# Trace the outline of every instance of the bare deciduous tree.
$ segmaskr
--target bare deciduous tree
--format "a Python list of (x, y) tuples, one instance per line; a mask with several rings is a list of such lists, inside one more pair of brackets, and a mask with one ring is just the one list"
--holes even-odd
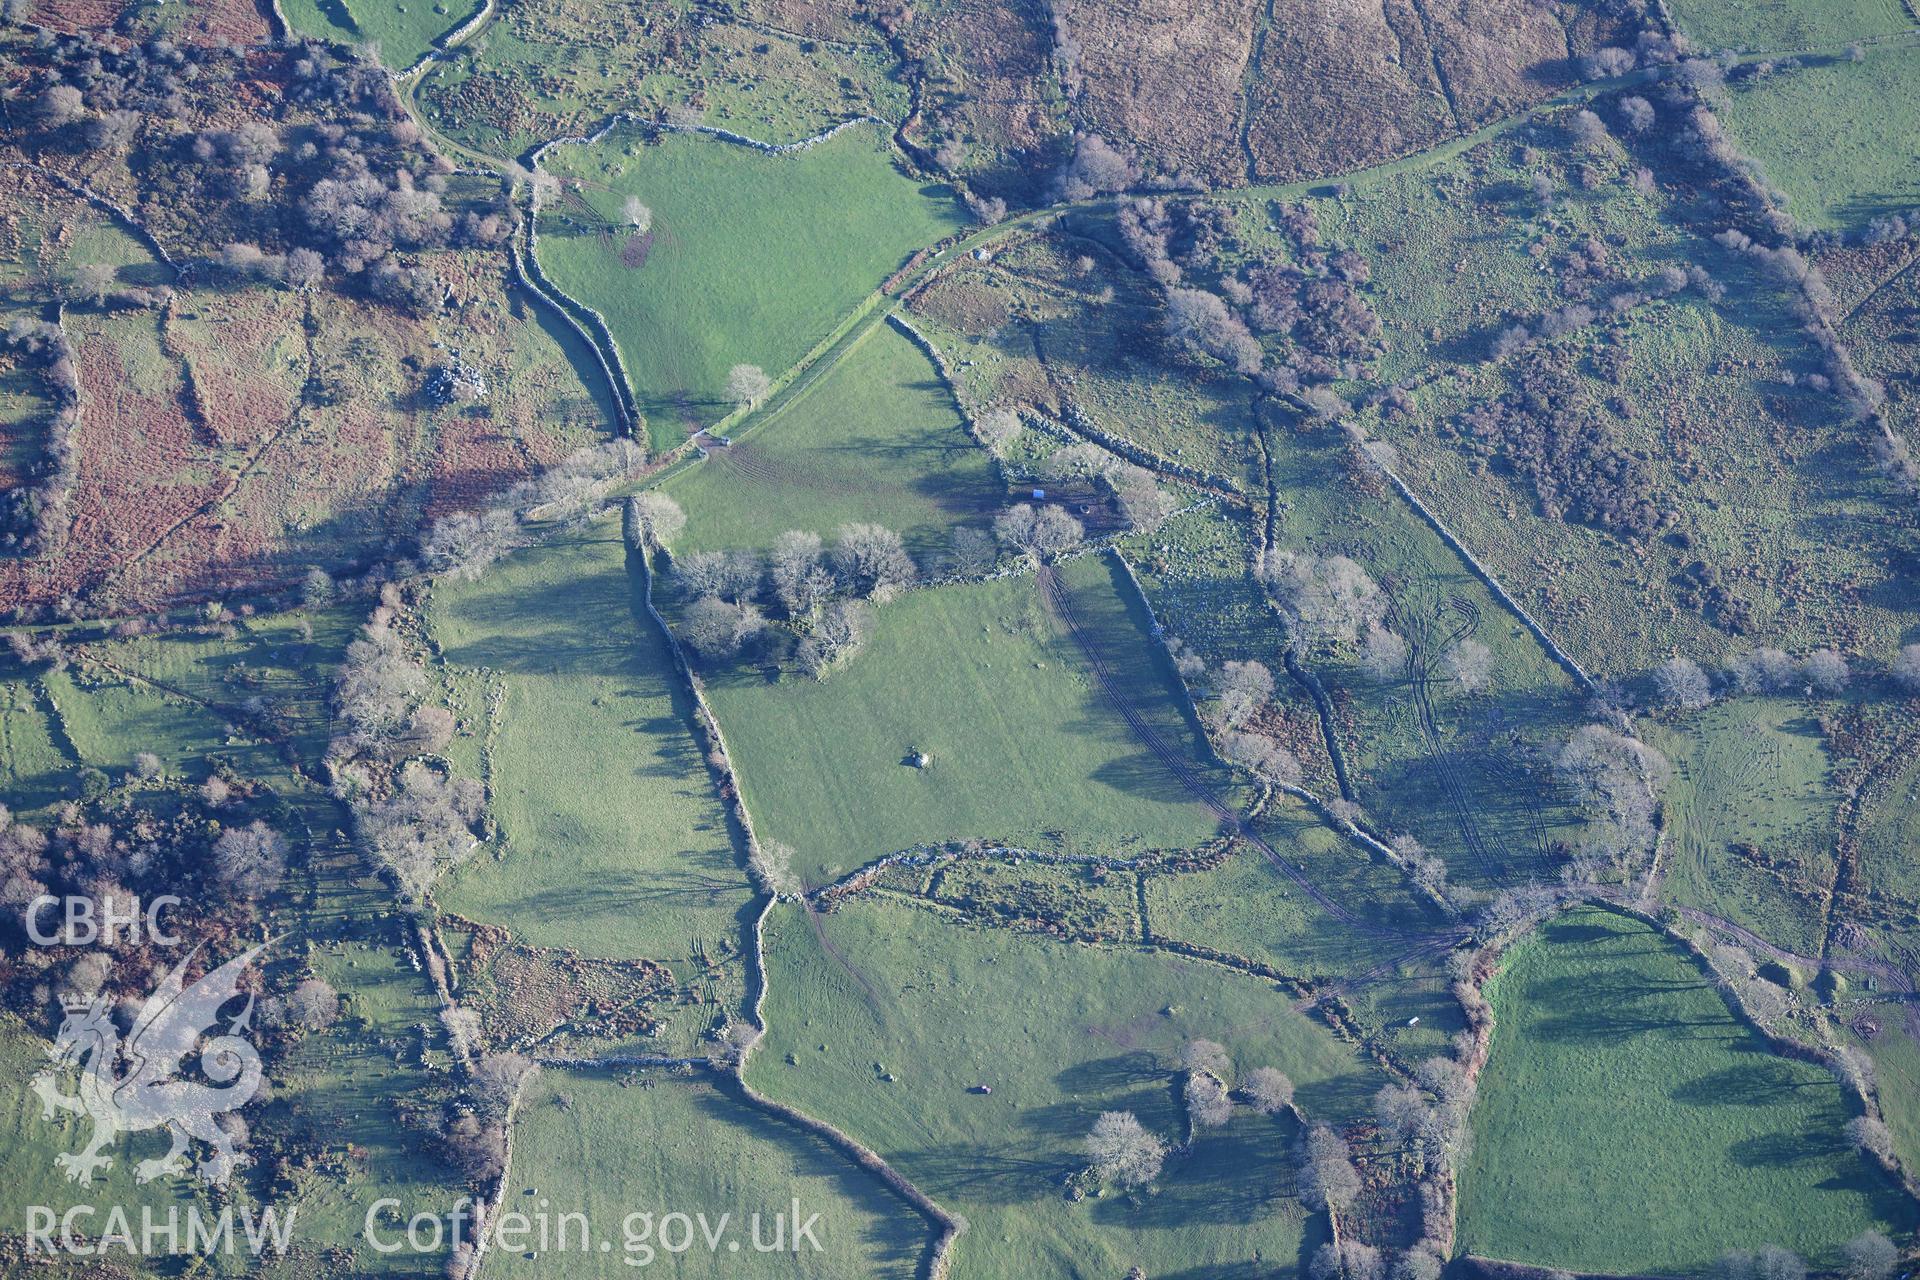
[(1301, 1141), (1298, 1185), (1300, 1197), (1309, 1208), (1316, 1210), (1343, 1210), (1356, 1198), (1362, 1185), (1346, 1142), (1326, 1124), (1315, 1124), (1308, 1129)]
[(917, 573), (899, 534), (880, 524), (855, 522), (841, 525), (832, 555), (835, 569), (848, 590), (858, 595), (884, 599), (911, 583)]
[(1737, 660), (1730, 670), (1731, 679), (1740, 692), (1750, 694), (1778, 693), (1793, 689), (1796, 675), (1795, 666), (1790, 656), (1778, 648), (1760, 647)]
[(1378, 625), (1369, 624), (1361, 641), (1361, 666), (1375, 680), (1386, 681), (1405, 677), (1410, 650), (1406, 641), (1394, 632)]
[(437, 520), (422, 545), (422, 557), (430, 571), (448, 573), (457, 578), (470, 581), (476, 578), (489, 566), (521, 543), (521, 525), (510, 511), (496, 509), (479, 513), (457, 513)]
[(1920, 694), (1920, 643), (1913, 643), (1905, 646), (1900, 650), (1892, 665), (1892, 675), (1908, 693)]
[(1231, 1119), (1232, 1105), (1227, 1088), (1220, 1078), (1205, 1070), (1190, 1071), (1182, 1091), (1190, 1122), (1195, 1130), (1220, 1127)]
[(1290, 1078), (1276, 1068), (1260, 1067), (1249, 1072), (1241, 1082), (1241, 1091), (1246, 1094), (1251, 1106), (1261, 1114), (1272, 1115), (1289, 1108), (1293, 1101), (1294, 1087)]
[(730, 368), (725, 387), (726, 398), (738, 406), (751, 407), (767, 394), (771, 387), (771, 380), (759, 366), (740, 362)]
[(1157, 530), (1172, 514), (1176, 505), (1172, 496), (1159, 486), (1152, 473), (1137, 465), (1119, 463), (1108, 468), (1104, 476), (1121, 515), (1130, 529), (1145, 532)]
[(1888, 1237), (1878, 1232), (1867, 1231), (1849, 1241), (1843, 1248), (1845, 1263), (1844, 1274), (1848, 1280), (1888, 1280), (1899, 1263), (1899, 1251)]
[(1017, 411), (1011, 407), (999, 406), (987, 410), (975, 419), (975, 428), (983, 444), (997, 456), (1003, 456), (1006, 450), (1023, 429), (1022, 421)]
[(1850, 679), (1850, 670), (1845, 658), (1832, 648), (1822, 648), (1808, 655), (1801, 664), (1801, 675), (1815, 692), (1824, 696), (1835, 696), (1844, 691)]
[(1132, 1111), (1110, 1111), (1102, 1113), (1093, 1126), (1085, 1143), (1095, 1172), (1102, 1180), (1124, 1187), (1144, 1186), (1158, 1176), (1167, 1152), (1161, 1140), (1146, 1131)]
[(1298, 758), (1283, 745), (1267, 735), (1237, 731), (1227, 731), (1221, 735), (1221, 754), (1229, 763), (1245, 769), (1267, 782), (1276, 785), (1296, 785), (1303, 774)]
[(1337, 1243), (1330, 1242), (1320, 1245), (1308, 1269), (1309, 1280), (1383, 1280), (1385, 1273), (1384, 1259), (1377, 1248), (1354, 1239), (1343, 1239)]
[(281, 1013), (289, 1025), (311, 1030), (323, 1029), (336, 1020), (339, 1014), (340, 1004), (338, 993), (330, 984), (319, 978), (309, 978), (300, 982), (284, 1000)]
[(1386, 598), (1372, 578), (1359, 564), (1344, 556), (1317, 557), (1309, 554), (1284, 551), (1262, 558), (1261, 571), (1296, 636), (1304, 642), (1354, 641), (1363, 627), (1378, 623), (1385, 614)]
[(639, 234), (644, 235), (651, 229), (653, 218), (652, 210), (636, 196), (628, 196), (624, 202), (622, 208), (622, 218), (626, 225)]
[(1486, 688), (1490, 680), (1493, 663), (1491, 651), (1486, 645), (1471, 639), (1463, 639), (1448, 649), (1444, 659), (1447, 672), (1468, 692), (1479, 692)]
[(524, 1080), (536, 1067), (529, 1058), (515, 1052), (481, 1054), (473, 1063), (469, 1077), (469, 1092), (477, 1109), (482, 1114), (491, 1118), (504, 1117)]
[(733, 656), (764, 627), (764, 619), (756, 608), (749, 604), (734, 604), (711, 595), (702, 597), (687, 608), (682, 617), (681, 629), (683, 638), (704, 658), (715, 659)]
[(1183, 1042), (1179, 1052), (1179, 1061), (1182, 1069), (1189, 1072), (1208, 1072), (1223, 1080), (1230, 1079), (1232, 1074), (1231, 1059), (1225, 1047), (1217, 1041), (1203, 1038), (1196, 1038)]
[(654, 491), (650, 491), (628, 498), (626, 506), (629, 525), (629, 545), (638, 546), (633, 533), (644, 529), (655, 541), (663, 546), (670, 545), (685, 527), (686, 519), (684, 511), (670, 496)]
[(285, 841), (262, 821), (256, 820), (246, 827), (224, 831), (216, 841), (213, 849), (215, 870), (223, 886), (245, 898), (257, 898), (277, 887), (284, 878), (287, 869)]
[(389, 739), (405, 727), (426, 684), (425, 670), (407, 654), (400, 638), (385, 622), (369, 623), (361, 637), (348, 646), (335, 693), (336, 708), (362, 739), (374, 740)]
[(1276, 685), (1271, 670), (1259, 661), (1233, 661), (1223, 663), (1219, 680), (1219, 720), (1229, 728), (1238, 728), (1266, 707), (1274, 693)]
[(1889, 1127), (1882, 1120), (1867, 1116), (1859, 1116), (1849, 1121), (1845, 1127), (1846, 1136), (1859, 1150), (1883, 1163), (1891, 1159), (1894, 1151), (1893, 1136)]
[(783, 842), (771, 840), (758, 840), (749, 851), (749, 869), (765, 892), (788, 897), (798, 894), (803, 889), (800, 879), (793, 867), (796, 850)]
[(824, 563), (821, 537), (811, 532), (790, 530), (776, 537), (770, 556), (770, 575), (775, 596), (789, 616), (797, 618), (809, 615), (828, 597), (834, 586), (833, 576)]
[(797, 649), (797, 659), (802, 670), (818, 679), (823, 679), (835, 667), (847, 661), (864, 646), (871, 630), (871, 608), (863, 603), (843, 600), (828, 605), (811, 631), (802, 640)]
[(1420, 1136), (1432, 1124), (1433, 1112), (1421, 1090), (1406, 1085), (1388, 1084), (1377, 1091), (1373, 1100), (1373, 1111), (1383, 1130), (1397, 1141), (1408, 1142)]
[(1065, 511), (1053, 506), (1036, 507), (1022, 502), (1001, 513), (994, 522), (995, 534), (1003, 545), (1039, 560), (1045, 560), (1076, 547), (1085, 535), (1080, 523)]
[(1712, 680), (1697, 662), (1682, 656), (1676, 656), (1663, 663), (1655, 670), (1654, 679), (1657, 692), (1662, 704), (1668, 707), (1688, 711), (1701, 710), (1713, 702)]
[(987, 573), (993, 569), (998, 559), (995, 541), (991, 535), (980, 529), (969, 526), (960, 526), (952, 531), (949, 544), (948, 561), (951, 572), (961, 576), (972, 576)]

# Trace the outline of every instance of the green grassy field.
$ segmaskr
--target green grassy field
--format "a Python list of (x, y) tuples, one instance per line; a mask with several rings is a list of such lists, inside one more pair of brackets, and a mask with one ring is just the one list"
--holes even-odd
[[(70, 1184), (54, 1161), (59, 1152), (83, 1150), (94, 1128), (87, 1115), (62, 1111), (52, 1120), (42, 1119), (41, 1103), (28, 1084), (47, 1063), (45, 1052), (49, 1042), (9, 1013), (0, 1024), (0, 1119), (0, 1210), (23, 1229), (28, 1217), (28, 1206), (45, 1206), (60, 1214), (76, 1203), (107, 1205), (124, 1205), (137, 1233), (141, 1206), (151, 1206), (163, 1219), (169, 1205), (177, 1205), (184, 1216), (189, 1205), (197, 1205), (204, 1214), (214, 1211), (195, 1180), (162, 1179), (141, 1186), (135, 1179), (135, 1162), (165, 1155), (167, 1140), (152, 1132), (121, 1136), (105, 1153), (114, 1159), (87, 1189)], [(73, 1091), (72, 1078), (61, 1080), (63, 1091)]]
[(1133, 1264), (1152, 1274), (1214, 1277), (1291, 1274), (1309, 1226), (1288, 1194), (1291, 1128), (1237, 1108), (1233, 1123), (1202, 1138), (1189, 1156), (1168, 1161), (1156, 1194), (1134, 1204), (1114, 1193), (1077, 1200), (1061, 1188), (1086, 1163), (1080, 1143), (1101, 1110), (1132, 1109), (1150, 1130), (1172, 1137), (1180, 1126), (1172, 1056), (1184, 1039), (1201, 1036), (1224, 1042), (1241, 1071), (1272, 1064), (1292, 1077), (1308, 1115), (1337, 1122), (1360, 1111), (1379, 1081), (1360, 1055), (1296, 1011), (1269, 983), (1167, 954), (1069, 945), (953, 923), (927, 910), (869, 898), (810, 923), (798, 909), (784, 908), (769, 922), (769, 1037), (752, 1058), (748, 1077), (765, 1091), (849, 1130), (972, 1226), (957, 1248), (956, 1273), (976, 1278), (1121, 1275)]
[(436, 588), (433, 625), (449, 668), (486, 668), (504, 684), (504, 700), (492, 729), (483, 710), (472, 714), (476, 736), (491, 734), (491, 800), (500, 838), (474, 855), (437, 893), (443, 907), (477, 920), (504, 925), (532, 945), (567, 947), (598, 957), (676, 960), (724, 938), (736, 945), (751, 895), (691, 728), (689, 700), (657, 629), (640, 611), (617, 530), (603, 523), (515, 555), (469, 585), (449, 581)]
[[(653, 1073), (639, 1077), (547, 1070), (530, 1081), (517, 1113), (506, 1207), (523, 1212), (584, 1212), (592, 1228), (590, 1257), (578, 1253), (579, 1227), (573, 1227), (568, 1250), (497, 1251), (489, 1262), (489, 1274), (570, 1277), (644, 1274), (653, 1264), (677, 1277), (913, 1277), (930, 1242), (930, 1226), (914, 1208), (819, 1137), (751, 1105), (730, 1085)], [(757, 1251), (752, 1242), (772, 1243), (781, 1214), (790, 1247), (795, 1202), (802, 1222), (817, 1213), (818, 1252), (804, 1241), (785, 1252)], [(696, 1227), (693, 1247), (675, 1255), (661, 1244), (678, 1244), (678, 1224), (660, 1222), (673, 1213), (705, 1216), (705, 1225), (722, 1243), (711, 1249)], [(613, 1244), (607, 1253), (597, 1252), (601, 1239)]]
[(1776, 1243), (1830, 1265), (1842, 1243), (1865, 1229), (1904, 1231), (1914, 1226), (1914, 1205), (1852, 1150), (1841, 1130), (1854, 1111), (1830, 1077), (1816, 1066), (1772, 1055), (1758, 1035), (1735, 1018), (1707, 975), (1691, 959), (1643, 924), (1600, 909), (1583, 909), (1558, 919), (1515, 948), (1489, 990), (1498, 1024), (1472, 1123), (1473, 1143), (1461, 1175), (1460, 1252), (1580, 1271), (1627, 1274), (1701, 1273), (1724, 1251)]
[(64, 792), (67, 783), (66, 772), (74, 763), (62, 748), (47, 708), (29, 680), (0, 681), (0, 794), (11, 809), (22, 814), (52, 805)]
[(1675, 0), (1671, 5), (1675, 21), (1689, 37), (1706, 48), (1792, 51), (1910, 30), (1916, 22), (1900, 0)]
[(395, 70), (407, 68), (432, 48), (434, 39), (461, 24), (480, 6), (478, 0), (282, 0), (286, 17), (298, 33), (354, 45), (376, 44), (383, 64)]
[(925, 356), (903, 335), (884, 325), (868, 334), (824, 380), (730, 448), (716, 449), (707, 461), (671, 481), (668, 490), (688, 512), (688, 525), (675, 550), (747, 545), (764, 548), (786, 529), (814, 530), (830, 541), (837, 526), (848, 521), (875, 521), (900, 531), (912, 552), (925, 563), (946, 547), (951, 527), (996, 509), (1004, 494), (988, 458), (967, 433), (952, 399)]
[[(875, 858), (923, 842), (976, 837), (1114, 851), (1195, 845), (1215, 832), (1216, 819), (1138, 742), (1088, 677), (1076, 648), (1045, 612), (1031, 576), (979, 585), (916, 591), (878, 609), (871, 643), (843, 669), (821, 683), (793, 675), (771, 683), (757, 670), (718, 673), (709, 689), (759, 834), (796, 846), (798, 868), (811, 883), (826, 881)], [(1064, 568), (1084, 625), (1101, 633), (1131, 695), (1169, 743), (1206, 771), (1197, 727), (1181, 705), (1170, 664), (1146, 635), (1144, 610), (1121, 594), (1124, 586), (1104, 559), (1087, 557)], [(913, 769), (906, 758), (917, 749), (933, 756), (930, 768)]]
[[(629, 131), (616, 132), (591, 148), (566, 147), (549, 154), (546, 165), (585, 201), (550, 199), (542, 216), (540, 261), (559, 288), (602, 312), (615, 334), (658, 444), (723, 415), (729, 407), (721, 399), (728, 370), (734, 363), (755, 363), (774, 376), (788, 368), (915, 251), (960, 227), (959, 207), (945, 189), (921, 185), (901, 172), (880, 128), (863, 124), (807, 151), (779, 156), (698, 136), (670, 133), (651, 146)], [(653, 215), (651, 246), (641, 267), (623, 266), (622, 208), (630, 195), (649, 205)]]
[(394, 942), (352, 941), (320, 943), (309, 954), (314, 973), (342, 993), (342, 1020), (325, 1034), (307, 1034), (288, 1052), (276, 1075), (271, 1132), (292, 1136), (299, 1147), (317, 1153), (315, 1165), (295, 1181), (301, 1237), (316, 1246), (353, 1248), (356, 1271), (418, 1274), (422, 1260), (405, 1254), (385, 1256), (364, 1245), (362, 1231), (369, 1209), (382, 1197), (397, 1197), (410, 1206), (451, 1206), (462, 1193), (458, 1175), (397, 1121), (394, 1103), (418, 1095), (426, 1066), (444, 1072), (451, 1065), (439, 1021), (439, 1004), (427, 979)]
[(1920, 46), (1892, 45), (1872, 49), (1858, 65), (1839, 58), (1814, 62), (1799, 71), (1736, 88), (1724, 116), (1730, 132), (1739, 145), (1788, 196), (1788, 210), (1804, 225), (1856, 231), (1877, 215), (1908, 210), (1920, 201), (1920, 108), (1911, 89), (1920, 73)]
[(1840, 798), (1830, 782), (1830, 764), (1812, 706), (1776, 698), (1722, 701), (1667, 736), (1648, 735), (1676, 762), (1677, 772), (1667, 791), (1669, 847), (1665, 885), (1673, 899), (1731, 919), (1789, 950), (1815, 955), (1822, 950), (1819, 904), (1834, 876), (1832, 839)]

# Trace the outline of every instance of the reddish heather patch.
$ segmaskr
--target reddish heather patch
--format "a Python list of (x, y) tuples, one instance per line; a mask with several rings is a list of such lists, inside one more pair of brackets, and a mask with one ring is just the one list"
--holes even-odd
[(455, 511), (470, 510), (484, 505), (493, 494), (531, 474), (527, 456), (508, 431), (492, 420), (452, 417), (441, 423), (436, 439), (437, 447), (431, 465), (425, 514), (430, 520)]
[(126, 6), (125, 0), (41, 0), (36, 7), (36, 19), (43, 24), (61, 31), (102, 33), (109, 31)]
[(270, 26), (260, 5), (251, 0), (199, 0), (184, 7), (190, 15), (175, 28), (176, 38), (189, 43), (210, 43), (223, 38), (242, 44), (263, 44), (271, 38)]
[(177, 396), (144, 396), (130, 384), (110, 343), (96, 336), (77, 342), (84, 410), (78, 434), (79, 475), (71, 503), (73, 519), (58, 558), (66, 568), (58, 574), (71, 586), (96, 581), (117, 565), (141, 554), (169, 529), (218, 496), (227, 488), (227, 477), (196, 437)]
[(622, 265), (630, 269), (637, 269), (644, 266), (648, 258), (653, 242), (653, 232), (649, 231), (644, 234), (629, 235), (620, 249), (620, 260)]
[(169, 349), (189, 362), (193, 376), (197, 406), (209, 430), (222, 445), (250, 448), (283, 426), (296, 407), (300, 387), (288, 369), (274, 367), (274, 348), (279, 337), (298, 331), (300, 302), (291, 294), (256, 292), (219, 303), (229, 313), (227, 323), (202, 326), (175, 323), (168, 329)]

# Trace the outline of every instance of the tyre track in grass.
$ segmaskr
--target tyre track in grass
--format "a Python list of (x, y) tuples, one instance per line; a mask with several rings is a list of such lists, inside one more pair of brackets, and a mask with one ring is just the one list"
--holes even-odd
[(1463, 841), (1489, 882), (1503, 886), (1510, 882), (1506, 863), (1488, 845), (1480, 829), (1468, 790), (1453, 756), (1442, 740), (1431, 696), (1431, 661), (1475, 633), (1482, 617), (1471, 601), (1457, 596), (1448, 598), (1445, 605), (1459, 616), (1459, 623), (1436, 645), (1432, 643), (1428, 623), (1406, 626), (1412, 646), (1409, 658), (1414, 705), (1431, 762), (1453, 810)]
[(1144, 717), (1125, 693), (1106, 661), (1097, 641), (1081, 625), (1068, 589), (1051, 566), (1042, 565), (1036, 575), (1043, 601), (1052, 615), (1060, 621), (1084, 657), (1098, 687), (1141, 744), (1200, 802), (1239, 837), (1253, 846), (1317, 906), (1343, 925), (1372, 937), (1413, 940), (1416, 951), (1432, 945), (1452, 946), (1454, 934), (1411, 931), (1383, 925), (1358, 915), (1325, 893), (1224, 802)]

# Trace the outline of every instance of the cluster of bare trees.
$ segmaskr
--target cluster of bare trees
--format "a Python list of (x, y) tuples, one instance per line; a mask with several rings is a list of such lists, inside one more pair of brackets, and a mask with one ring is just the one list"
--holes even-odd
[(1125, 190), (1138, 176), (1138, 169), (1129, 158), (1118, 151), (1099, 135), (1083, 134), (1076, 141), (1072, 156), (1055, 177), (1055, 198), (1072, 201), (1086, 200), (1100, 194), (1111, 194)]
[(452, 1101), (430, 1121), (433, 1133), (450, 1162), (475, 1185), (487, 1185), (503, 1174), (507, 1152), (506, 1123), (515, 1098), (525, 1079), (538, 1067), (519, 1053), (505, 1052), (474, 1055), (468, 1068), (465, 1097)]
[(190, 204), (200, 215), (181, 232), (218, 246), (214, 264), (235, 281), (272, 280), (294, 288), (313, 288), (329, 268), (359, 278), (372, 295), (423, 311), (438, 306), (442, 291), (396, 253), (451, 244), (485, 246), (503, 243), (509, 224), (503, 204), (486, 201), (448, 208), (446, 179), (452, 164), (432, 152), (398, 100), (389, 77), (371, 62), (342, 61), (319, 42), (300, 42), (282, 49), (288, 99), (321, 121), (284, 126), (259, 118), (193, 132), (176, 126), (189, 82), (199, 96), (214, 95), (244, 72), (246, 53), (233, 48), (180, 46), (162, 38), (131, 46), (80, 36), (47, 36), (29, 57), (38, 70), (25, 113), (36, 130), (29, 145), (54, 150), (84, 149), (134, 166), (142, 182), (141, 202), (179, 225), (176, 209)]
[(1271, 735), (1249, 727), (1270, 704), (1277, 685), (1270, 669), (1256, 661), (1229, 661), (1223, 664), (1214, 683), (1215, 701), (1208, 719), (1223, 758), (1273, 786), (1296, 785), (1302, 775), (1301, 765), (1293, 753)]
[[(1160, 198), (1133, 198), (1124, 203), (1116, 219), (1122, 240), (1137, 263), (1162, 291), (1166, 305), (1163, 326), (1175, 351), (1210, 357), (1245, 375), (1258, 376), (1266, 390), (1291, 396), (1351, 373), (1380, 353), (1381, 322), (1359, 288), (1370, 280), (1370, 266), (1353, 250), (1327, 251), (1320, 246), (1318, 227), (1310, 209), (1297, 205), (1281, 205), (1277, 216), (1298, 242), (1298, 261), (1265, 260), (1241, 275), (1224, 275), (1213, 290), (1198, 283), (1201, 274), (1217, 272), (1222, 251), (1233, 243), (1233, 219), (1223, 207), (1204, 201), (1171, 202)], [(1285, 353), (1279, 363), (1268, 369), (1262, 339), (1279, 342)]]
[(856, 522), (842, 525), (830, 549), (818, 534), (794, 529), (778, 536), (768, 558), (747, 550), (693, 552), (674, 558), (673, 577), (692, 601), (681, 613), (678, 633), (703, 659), (722, 660), (735, 656), (769, 627), (762, 601), (778, 606), (796, 640), (794, 654), (802, 670), (820, 679), (861, 651), (872, 629), (871, 601), (884, 602), (912, 583), (918, 572), (898, 533), (882, 525)]
[(1387, 596), (1362, 566), (1344, 555), (1317, 556), (1310, 553), (1282, 550), (1262, 555), (1256, 571), (1287, 621), (1290, 635), (1296, 643), (1307, 646), (1339, 643), (1356, 644), (1362, 632), (1381, 628), (1388, 606)]
[(42, 369), (51, 408), (45, 420), (41, 456), (28, 483), (7, 490), (0, 502), (0, 546), (30, 550), (47, 547), (65, 528), (68, 501), (78, 475), (78, 455), (74, 439), (79, 420), (79, 380), (72, 349), (60, 325), (23, 318), (14, 321), (3, 336), (6, 347)]
[(1084, 537), (1084, 528), (1078, 520), (1058, 506), (1021, 503), (1004, 510), (994, 521), (994, 536), (1004, 548), (1038, 562), (1051, 560), (1079, 546)]
[(335, 686), (334, 707), (342, 725), (329, 750), (334, 792), (351, 809), (359, 842), (374, 862), (389, 875), (407, 907), (422, 907), (435, 876), (479, 842), (474, 830), (484, 817), (485, 793), (478, 781), (455, 776), (444, 765), (407, 757), (443, 750), (455, 729), (453, 717), (444, 707), (426, 705), (427, 676), (394, 626), (392, 587), (388, 597), (347, 651)]
[[(1122, 521), (1129, 529), (1149, 532), (1158, 528), (1174, 512), (1175, 500), (1158, 483), (1153, 473), (1090, 441), (1081, 441), (1059, 448), (1039, 466), (1038, 472), (1046, 480), (1068, 482), (1089, 478), (1106, 491)], [(982, 435), (990, 444), (1004, 432), (1009, 437), (1020, 428), (1018, 416), (1008, 411), (997, 411), (990, 426), (983, 422)], [(1079, 540), (1076, 535), (1068, 545), (1047, 551), (1049, 555), (1068, 548)], [(1030, 549), (1016, 541), (1009, 544), (1016, 552)], [(1036, 510), (1036, 518), (1058, 520), (1058, 516), (1048, 517)]]
[[(1229, 1123), (1237, 1099), (1261, 1114), (1270, 1116), (1293, 1108), (1294, 1085), (1283, 1073), (1271, 1067), (1254, 1068), (1235, 1088), (1233, 1063), (1225, 1047), (1212, 1039), (1196, 1038), (1181, 1044), (1177, 1065), (1185, 1078), (1181, 1089), (1190, 1128), (1194, 1134)], [(1129, 1190), (1145, 1186), (1157, 1178), (1168, 1158), (1179, 1150), (1145, 1128), (1132, 1111), (1111, 1111), (1100, 1114), (1085, 1140), (1093, 1175), (1102, 1183)]]
[[(1776, 647), (1759, 646), (1739, 656), (1720, 673), (1719, 686), (1743, 695), (1807, 695), (1833, 698), (1844, 692), (1854, 676), (1849, 660), (1835, 649), (1824, 647), (1797, 658)], [(1695, 711), (1712, 704), (1718, 692), (1715, 677), (1693, 659), (1676, 655), (1656, 667), (1651, 677), (1657, 704), (1674, 710)], [(1897, 654), (1889, 670), (1896, 683), (1909, 690), (1920, 690), (1920, 645), (1908, 645)]]
[[(471, 580), (502, 557), (531, 540), (526, 522), (536, 518), (548, 523), (578, 520), (590, 515), (611, 488), (633, 477), (647, 460), (644, 450), (633, 440), (620, 439), (578, 449), (556, 465), (512, 487), (492, 505), (480, 511), (453, 513), (438, 520), (421, 540), (420, 559), (426, 571)], [(661, 495), (639, 495), (644, 505), (672, 501)]]
[(0, 803), (0, 936), (13, 960), (0, 980), (0, 992), (15, 1008), (47, 1011), (55, 994), (104, 991), (144, 997), (155, 965), (166, 959), (151, 936), (122, 930), (99, 935), (76, 933), (55, 909), (36, 914), (37, 926), (59, 935), (64, 946), (33, 945), (27, 935), (30, 904), (45, 896), (89, 899), (99, 912), (124, 916), (160, 894), (189, 895), (197, 902), (211, 936), (230, 935), (250, 926), (289, 873), (289, 844), (268, 820), (276, 815), (270, 790), (232, 775), (212, 774), (201, 786), (161, 782), (159, 767), (138, 762), (121, 778), (122, 791), (97, 768), (80, 773), (80, 799), (57, 804), (45, 825), (21, 821)]
[(1299, 1143), (1296, 1184), (1300, 1200), (1312, 1210), (1337, 1213), (1347, 1208), (1356, 1200), (1364, 1185), (1345, 1140), (1328, 1125), (1317, 1123), (1306, 1128)]
[(1656, 817), (1660, 793), (1671, 775), (1671, 766), (1662, 754), (1637, 739), (1604, 724), (1589, 724), (1573, 732), (1554, 758), (1559, 774), (1574, 796), (1595, 817), (1589, 835), (1575, 859), (1582, 867), (1582, 879), (1597, 880), (1599, 871), (1609, 865), (1629, 874), (1650, 859), (1656, 836)]

